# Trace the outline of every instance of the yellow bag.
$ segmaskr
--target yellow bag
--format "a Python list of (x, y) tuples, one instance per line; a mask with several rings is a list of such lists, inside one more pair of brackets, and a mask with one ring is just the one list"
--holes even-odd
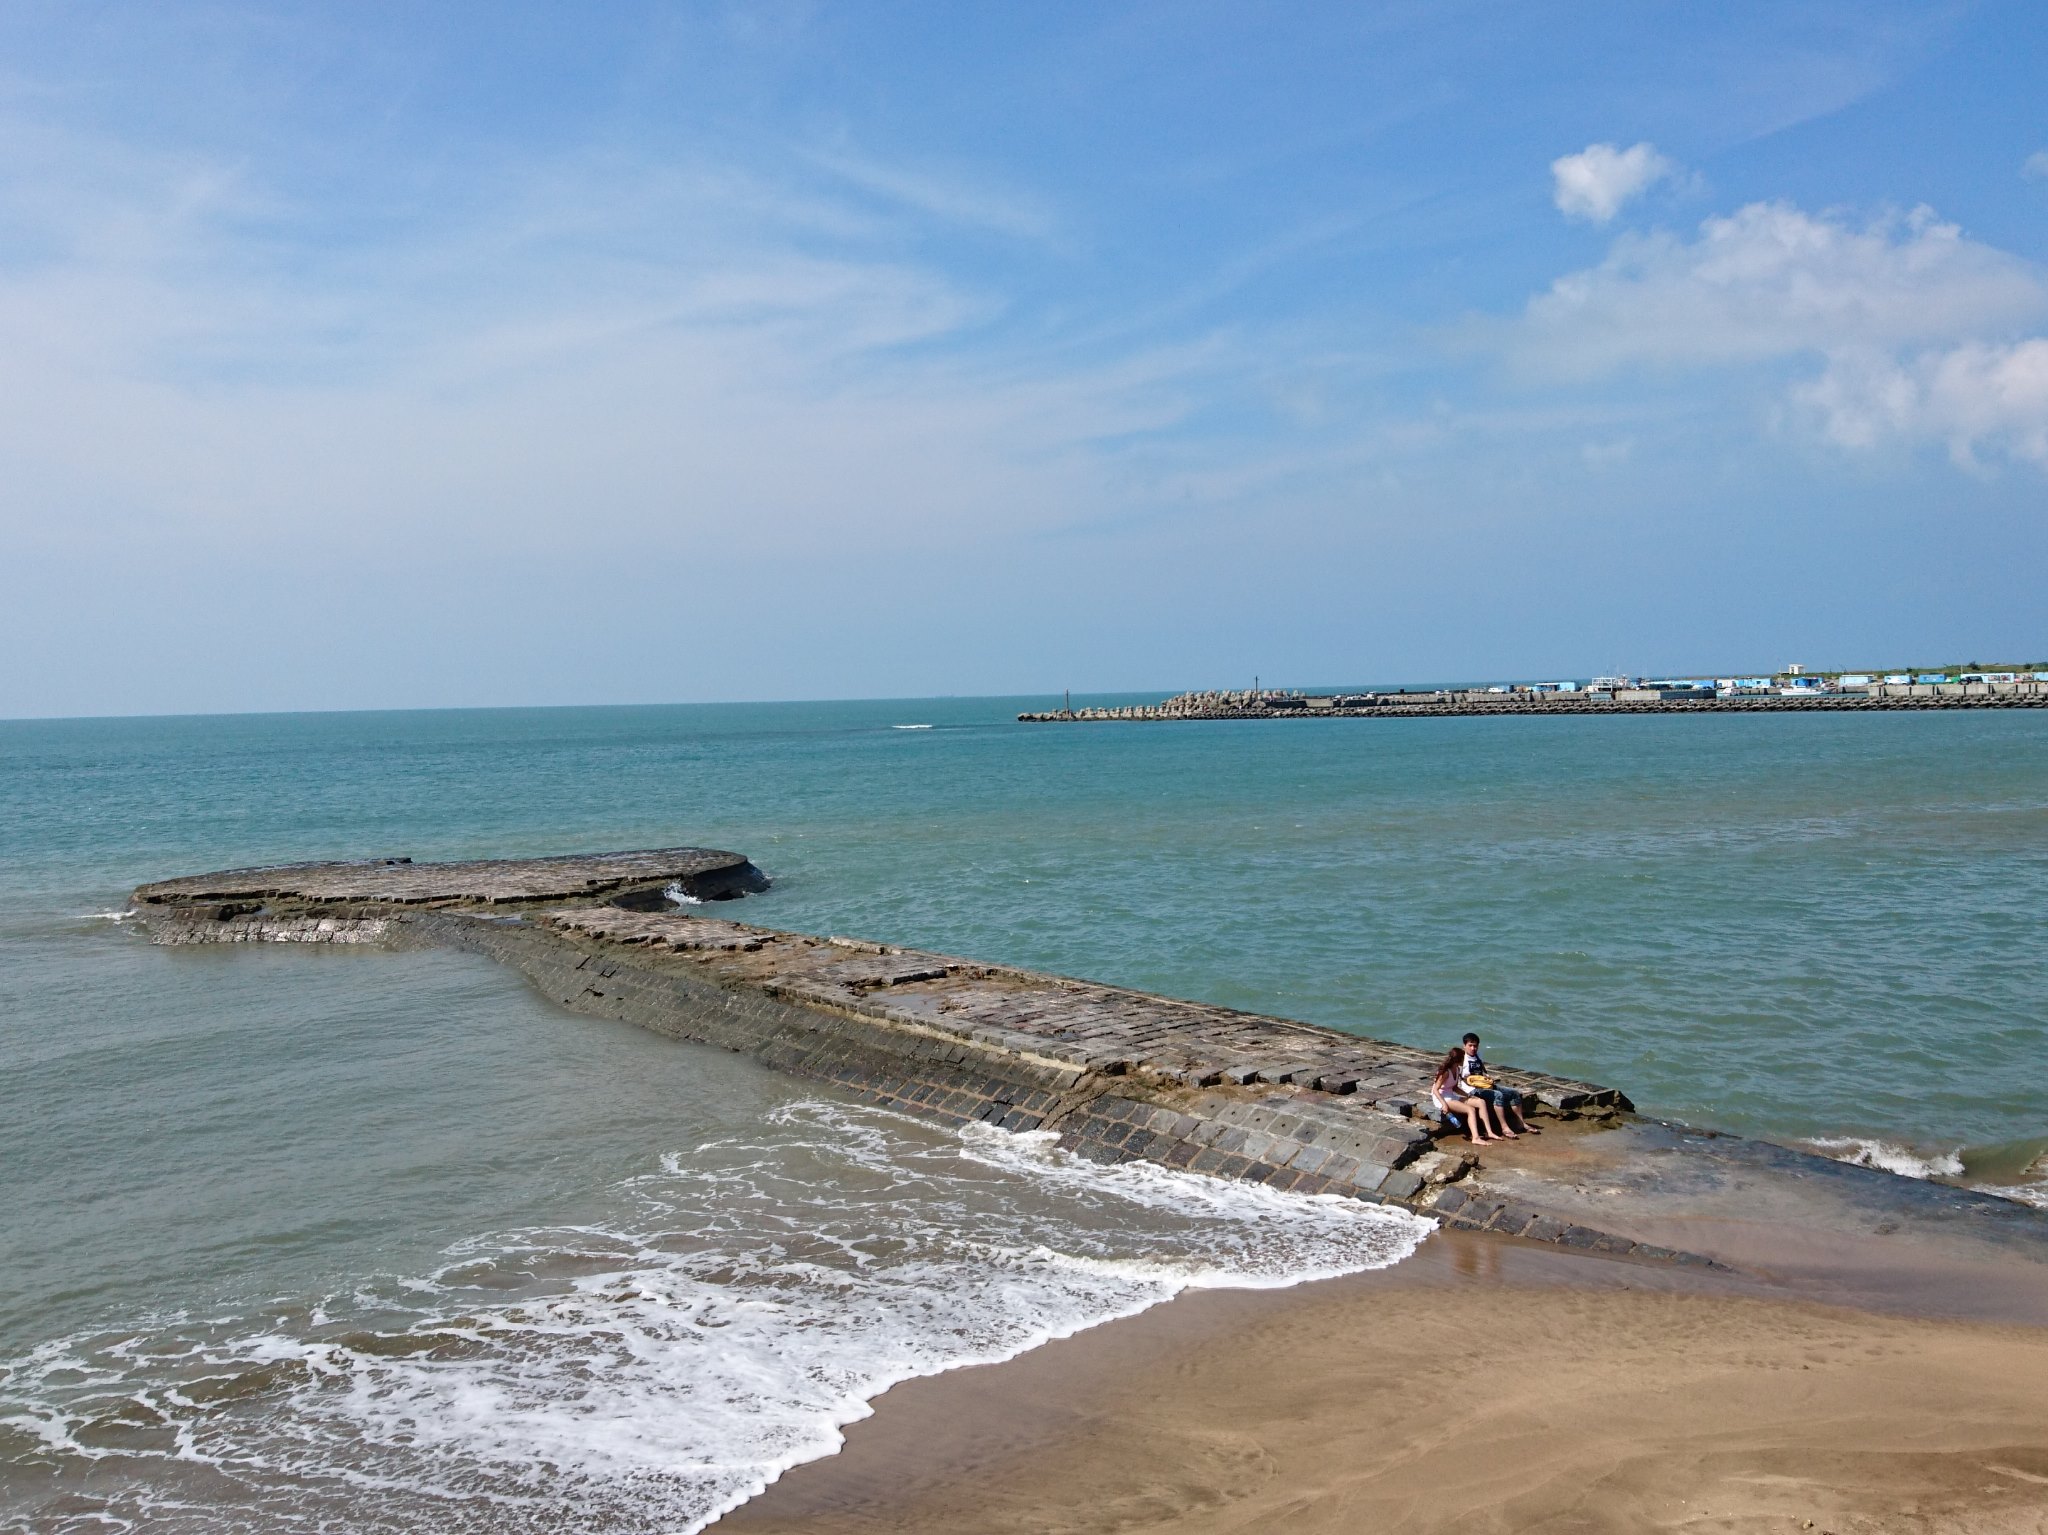
[(1481, 1091), (1491, 1090), (1495, 1085), (1491, 1077), (1484, 1074), (1473, 1074), (1463, 1079), (1463, 1085), (1468, 1088)]

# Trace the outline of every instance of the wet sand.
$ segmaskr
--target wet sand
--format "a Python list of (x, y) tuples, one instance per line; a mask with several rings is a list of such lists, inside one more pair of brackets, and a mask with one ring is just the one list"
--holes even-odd
[(2038, 1266), (1927, 1276), (1903, 1311), (1836, 1304), (1771, 1283), (1579, 1256), (1497, 1239), (1441, 1231), (1397, 1269), (1283, 1291), (1199, 1293), (1002, 1364), (909, 1383), (885, 1395), (836, 1457), (799, 1468), (718, 1526), (721, 1535), (864, 1535), (885, 1530), (1007, 1532), (1522, 1532), (2048, 1532), (2048, 1329), (2035, 1324), (2048, 1297)]

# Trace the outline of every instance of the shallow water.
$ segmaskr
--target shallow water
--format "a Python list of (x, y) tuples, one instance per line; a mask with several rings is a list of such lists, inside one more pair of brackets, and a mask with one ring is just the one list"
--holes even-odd
[(1201, 1282), (1268, 1283), (1399, 1259), (1420, 1229), (1402, 1218), (1154, 1173), (1069, 1166), (1037, 1144), (960, 1137), (849, 1105), (727, 1055), (560, 1013), (507, 973), (467, 956), (289, 949), (156, 951), (109, 918), (138, 879), (279, 858), (403, 853), (428, 858), (702, 843), (747, 851), (777, 882), (733, 913), (765, 924), (889, 939), (1270, 1011), (1433, 1047), (1475, 1026), (1494, 1055), (1624, 1086), (1643, 1108), (2040, 1196), (2048, 1029), (2048, 716), (2025, 714), (1398, 721), (1019, 727), (1013, 700), (0, 724), (0, 1165), (0, 1516), (39, 1528), (688, 1528), (792, 1460), (829, 1450), (838, 1425), (892, 1378), (1010, 1352)]

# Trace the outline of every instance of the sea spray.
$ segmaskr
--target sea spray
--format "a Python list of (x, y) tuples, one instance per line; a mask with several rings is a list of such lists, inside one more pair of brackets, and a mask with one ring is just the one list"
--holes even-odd
[(1963, 1174), (1964, 1166), (1960, 1151), (1923, 1152), (1881, 1140), (1857, 1137), (1818, 1137), (1807, 1143), (1832, 1159), (1856, 1165), (1875, 1168), (1916, 1179), (1955, 1178)]
[(1145, 1165), (1103, 1167), (1062, 1153), (1049, 1140), (972, 1126), (952, 1137), (881, 1111), (804, 1100), (771, 1112), (758, 1133), (707, 1141), (620, 1185), (604, 1222), (503, 1232), (456, 1242), (435, 1271), (245, 1316), (155, 1318), (130, 1329), (72, 1337), (6, 1363), (0, 1386), (0, 1436), (41, 1441), (32, 1485), (17, 1484), (8, 1513), (40, 1531), (152, 1525), (212, 1532), (338, 1521), (356, 1530), (698, 1529), (796, 1464), (832, 1453), (875, 1396), (903, 1379), (1005, 1358), (1202, 1286), (1277, 1286), (1399, 1262), (1431, 1228), (1413, 1215), (1329, 1197), (1299, 1197)]
[(1982, 1147), (1961, 1147), (1952, 1151), (1920, 1149), (1868, 1137), (1814, 1137), (1805, 1144), (1836, 1160), (1878, 1169), (1909, 1178), (1950, 1183), (2038, 1208), (2048, 1208), (2048, 1151), (2039, 1139)]

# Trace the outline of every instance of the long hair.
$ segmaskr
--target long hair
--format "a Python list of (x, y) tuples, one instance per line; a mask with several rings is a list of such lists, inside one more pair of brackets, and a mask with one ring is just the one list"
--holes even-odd
[(1464, 1046), (1460, 1043), (1449, 1050), (1437, 1067), (1432, 1086), (1438, 1089), (1457, 1086), (1459, 1071), (1465, 1059)]

